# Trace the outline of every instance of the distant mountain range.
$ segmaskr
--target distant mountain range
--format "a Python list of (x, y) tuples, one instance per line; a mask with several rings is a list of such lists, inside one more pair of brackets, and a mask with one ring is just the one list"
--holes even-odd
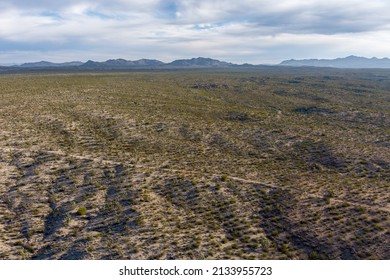
[(176, 60), (168, 64), (170, 66), (186, 67), (190, 66), (191, 67), (195, 66), (200, 67), (223, 67), (238, 66), (238, 65), (213, 59), (200, 57), (198, 58)]
[(158, 60), (150, 59), (142, 59), (134, 61), (127, 60), (121, 59), (113, 59), (102, 62), (88, 61), (79, 67), (86, 68), (117, 68), (140, 67), (170, 67), (189, 67), (193, 68), (204, 67), (208, 68), (213, 67), (223, 67), (240, 66), (234, 64), (221, 61), (209, 58), (197, 57), (199, 58), (183, 59), (174, 61), (169, 63), (165, 63)]
[[(60, 63), (54, 63), (46, 61), (27, 63), (11, 66), (0, 66), (1, 69), (51, 69), (51, 68), (64, 69), (97, 70), (104, 70), (146, 69), (162, 69), (201, 68), (247, 68), (264, 67), (265, 65), (242, 64), (240, 65), (209, 58), (197, 57), (199, 58), (184, 59), (176, 60), (169, 63), (165, 63), (161, 61), (153, 59), (141, 59), (133, 61), (122, 59), (112, 59), (102, 62), (89, 60), (85, 62), (76, 61)], [(369, 58), (353, 56), (349, 56), (344, 58), (330, 59), (313, 59), (295, 60), (293, 59), (284, 61), (275, 66), (311, 67), (356, 68), (390, 68), (390, 58), (384, 58), (380, 59), (376, 58)]]
[(77, 61), (61, 63), (54, 63), (46, 61), (39, 61), (41, 62), (25, 63), (18, 66), (19, 67), (23, 67), (27, 68), (31, 67), (35, 68), (36, 67), (66, 67), (79, 66), (83, 64), (83, 62)]
[(117, 68), (138, 67), (142, 67), (147, 66), (151, 67), (162, 66), (166, 64), (162, 62), (157, 60), (146, 59), (142, 59), (134, 61), (127, 60), (123, 59), (111, 59), (104, 62), (97, 62), (90, 60), (79, 66), (89, 68), (107, 68), (105, 67), (113, 68)]
[(197, 57), (199, 58), (183, 59), (174, 61), (169, 63), (165, 63), (161, 61), (153, 59), (142, 59), (133, 61), (129, 60), (121, 59), (111, 59), (103, 62), (99, 62), (90, 60), (84, 63), (79, 61), (60, 63), (54, 63), (46, 61), (35, 62), (31, 63), (25, 63), (20, 65), (16, 65), (12, 67), (31, 68), (50, 68), (55, 67), (59, 68), (70, 67), (75, 67), (83, 69), (115, 69), (134, 68), (138, 67), (143, 68), (161, 68), (159, 67), (178, 68), (187, 67), (194, 68), (203, 68), (226, 67), (236, 67), (240, 65), (230, 63), (209, 58)]
[(322, 67), (347, 68), (390, 68), (390, 58), (384, 58), (380, 59), (373, 57), (374, 58), (369, 58), (354, 56), (349, 56), (344, 58), (328, 59), (312, 59), (296, 60), (292, 59), (281, 62), (279, 65), (286, 66), (293, 66), (297, 67), (299, 66)]

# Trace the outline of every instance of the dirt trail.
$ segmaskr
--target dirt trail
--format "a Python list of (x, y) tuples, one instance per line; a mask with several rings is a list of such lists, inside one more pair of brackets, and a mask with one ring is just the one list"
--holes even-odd
[[(277, 186), (273, 184), (265, 183), (260, 181), (249, 179), (233, 176), (227, 176), (227, 178), (232, 180), (241, 182), (246, 183), (262, 185), (262, 186), (274, 189), (290, 190), (292, 189), (299, 192), (302, 192), (302, 190), (296, 187), (288, 186), (290, 187)], [(379, 207), (350, 201), (334, 198), (331, 199), (336, 202), (341, 203), (347, 202), (351, 205), (358, 207), (364, 207), (368, 209), (385, 212), (390, 212), (390, 206), (386, 207)], [(163, 169), (168, 171), (175, 172), (179, 172), (183, 174), (191, 174), (204, 175), (204, 173), (195, 171), (188, 171), (186, 170), (172, 169), (165, 168)], [(213, 173), (211, 174), (207, 174), (207, 176), (214, 177), (220, 177), (224, 174), (219, 174)], [(323, 197), (324, 196), (310, 194), (316, 198), (322, 199)]]

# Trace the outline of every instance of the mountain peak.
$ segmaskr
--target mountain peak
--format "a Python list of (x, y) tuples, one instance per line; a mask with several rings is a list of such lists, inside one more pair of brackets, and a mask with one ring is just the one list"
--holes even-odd
[(176, 60), (168, 64), (171, 66), (182, 67), (186, 66), (197, 67), (226, 67), (231, 66), (234, 64), (228, 62), (220, 61), (215, 59), (200, 57), (197, 58), (185, 59)]

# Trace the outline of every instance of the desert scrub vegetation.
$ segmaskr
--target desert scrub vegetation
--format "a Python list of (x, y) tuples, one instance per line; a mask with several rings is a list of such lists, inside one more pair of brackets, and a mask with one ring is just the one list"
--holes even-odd
[(252, 70), (122, 73), (36, 73), (0, 76), (0, 258), (5, 259), (389, 259), (389, 191), (390, 171), (389, 70), (340, 70), (322, 69), (312, 73), (302, 69), (270, 69)]

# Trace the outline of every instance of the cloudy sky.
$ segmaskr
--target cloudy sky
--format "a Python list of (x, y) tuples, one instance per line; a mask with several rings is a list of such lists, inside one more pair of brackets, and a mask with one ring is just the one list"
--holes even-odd
[(333, 58), (354, 55), (373, 57), (390, 57), (390, 0), (236, 0), (232, 1), (224, 0), (97, 0), (2, 0), (0, 4), (0, 64), (18, 63), (45, 60), (60, 62), (75, 60), (85, 61), (89, 59), (101, 61), (113, 58), (122, 58), (133, 60), (144, 58), (153, 58), (168, 62), (178, 58), (209, 57), (236, 63), (278, 63), (284, 59), (321, 58)]

